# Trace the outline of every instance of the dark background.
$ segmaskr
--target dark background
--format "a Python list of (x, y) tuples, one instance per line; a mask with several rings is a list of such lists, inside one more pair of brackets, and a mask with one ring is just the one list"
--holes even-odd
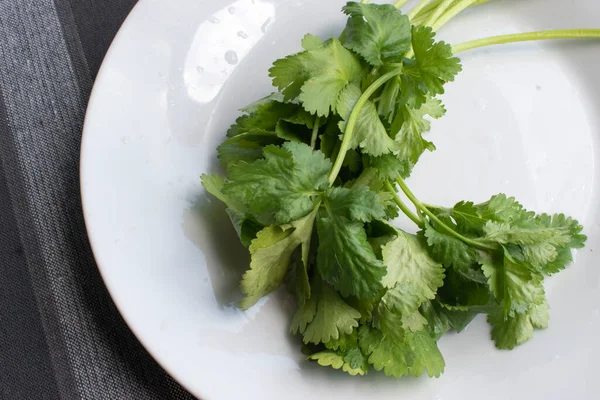
[(106, 290), (94, 261), (86, 235), (80, 202), (78, 169), (81, 131), (89, 94), (103, 58), (116, 32), (136, 2), (132, 0), (0, 0), (0, 400), (77, 399), (193, 399), (164, 372), (147, 353), (125, 325)]

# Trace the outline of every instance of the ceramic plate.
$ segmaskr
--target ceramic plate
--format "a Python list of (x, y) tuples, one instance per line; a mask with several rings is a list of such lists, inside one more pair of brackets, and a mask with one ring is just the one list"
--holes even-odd
[[(600, 43), (584, 42), (536, 43), (511, 45), (461, 54), (464, 70), (444, 95), (448, 116), (434, 123), (430, 138), (438, 150), (424, 155), (409, 182), (415, 193), (426, 202), (448, 205), (462, 199), (483, 201), (499, 191), (515, 196), (529, 208), (542, 212), (567, 212), (586, 225), (589, 246), (577, 253), (575, 265), (546, 283), (552, 318), (549, 329), (536, 332), (535, 339), (511, 352), (495, 350), (484, 318), (477, 318), (463, 334), (447, 334), (439, 343), (448, 365), (441, 379), (411, 378), (396, 380), (374, 373), (364, 377), (350, 377), (303, 360), (298, 339), (287, 334), (293, 305), (283, 292), (274, 293), (245, 313), (235, 308), (240, 275), (248, 265), (246, 250), (242, 248), (221, 205), (202, 190), (199, 175), (218, 170), (215, 150), (241, 107), (271, 92), (267, 71), (272, 61), (300, 49), (300, 40), (307, 31), (325, 38), (339, 33), (346, 21), (340, 11), (343, 0), (141, 0), (127, 20), (106, 57), (93, 92), (86, 119), (82, 151), (81, 178), (86, 221), (94, 253), (109, 291), (131, 329), (160, 364), (190, 392), (202, 399), (445, 399), (592, 399), (600, 390), (596, 361), (600, 355), (599, 332), (600, 269), (594, 256), (599, 245), (598, 150), (600, 138)], [(489, 3), (464, 14), (441, 31), (441, 37), (453, 43), (490, 35), (551, 28), (599, 27), (600, 3), (593, 0), (506, 0)]]

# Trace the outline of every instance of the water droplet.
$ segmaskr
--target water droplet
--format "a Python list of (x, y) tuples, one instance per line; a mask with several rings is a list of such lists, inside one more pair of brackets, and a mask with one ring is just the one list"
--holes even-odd
[(235, 12), (235, 7), (231, 6), (228, 8), (228, 12), (233, 15)]
[(121, 142), (124, 144), (128, 144), (129, 142), (129, 137), (127, 136), (123, 137), (122, 136)]
[(197, 66), (196, 69), (199, 74), (202, 74), (204, 72), (204, 68), (200, 66)]
[(366, 17), (364, 16), (361, 18), (365, 21), (364, 22), (368, 23), (368, 21)]
[(225, 59), (229, 64), (234, 65), (238, 63), (238, 57), (236, 52), (232, 50), (228, 50), (224, 55)]
[(208, 283), (208, 278), (206, 277), (203, 279), (204, 283)]
[(537, 91), (541, 91), (542, 87), (540, 85), (536, 85), (536, 89)]
[(212, 16), (210, 17), (209, 18), (209, 22), (214, 23), (212, 24), (217, 24), (221, 21), (219, 19), (213, 16)]
[(227, 69), (222, 69), (221, 72), (222, 75), (226, 77), (228, 74)]
[(244, 39), (248, 38), (248, 35), (243, 31), (238, 31), (237, 34), (237, 36)]
[(270, 17), (263, 23), (263, 25), (261, 27), (261, 32), (266, 33), (269, 28), (270, 24), (272, 20)]

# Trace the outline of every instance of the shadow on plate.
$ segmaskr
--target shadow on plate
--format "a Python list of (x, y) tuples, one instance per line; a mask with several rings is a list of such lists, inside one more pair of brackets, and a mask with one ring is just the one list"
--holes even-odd
[(211, 199), (203, 194), (196, 199), (191, 207), (184, 211), (182, 226), (185, 236), (203, 251), (206, 261), (206, 267), (216, 300), (220, 306), (227, 307), (233, 306), (241, 297), (239, 283), (245, 270), (248, 268), (250, 261), (247, 249), (242, 246), (236, 233), (225, 211), (225, 207), (215, 199)]

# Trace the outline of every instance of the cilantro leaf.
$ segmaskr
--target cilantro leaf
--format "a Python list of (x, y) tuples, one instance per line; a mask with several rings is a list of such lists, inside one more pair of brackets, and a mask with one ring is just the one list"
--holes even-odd
[(246, 211), (245, 207), (241, 204), (235, 201), (224, 194), (223, 193), (223, 188), (226, 182), (224, 178), (220, 175), (214, 174), (210, 175), (204, 174), (201, 177), (202, 184), (206, 191), (215, 197), (226, 205), (227, 207), (242, 213)]
[(289, 265), (287, 273), (284, 280), (290, 292), (295, 295), (298, 306), (304, 305), (311, 295), (311, 290), (308, 273), (308, 254), (310, 246), (310, 243), (303, 243), (301, 251), (296, 250), (292, 255), (291, 261)]
[(239, 117), (236, 121), (236, 123), (228, 132), (228, 137), (234, 137), (241, 134), (248, 133), (264, 133), (269, 132), (274, 134), (277, 123), (283, 118), (293, 118), (302, 108), (299, 104), (286, 103), (276, 100), (273, 96), (269, 96), (242, 110), (248, 113)]
[(429, 115), (435, 118), (438, 115), (443, 115), (444, 110), (439, 100), (428, 98), (426, 103), (422, 105), (420, 109), (415, 109), (408, 106), (401, 106), (398, 111), (390, 129), (394, 134), (395, 141), (399, 144), (398, 158), (414, 165), (419, 159), (422, 153), (426, 150), (433, 151), (436, 149), (433, 144), (423, 138), (423, 134), (430, 130), (430, 123), (425, 117)]
[(312, 293), (310, 298), (297, 312), (292, 322), (291, 332), (295, 334), (299, 332), (303, 335), (303, 339), (304, 343), (326, 343), (333, 339), (339, 339), (342, 334), (350, 334), (358, 325), (357, 320), (361, 317), (360, 312), (351, 307), (329, 286), (319, 278), (312, 279)]
[(547, 243), (558, 246), (564, 245), (570, 241), (570, 234), (564, 228), (538, 224), (519, 224), (522, 226), (514, 226), (510, 224), (488, 221), (484, 227), (485, 239), (487, 241), (505, 244), (511, 243), (525, 245), (533, 245), (541, 243)]
[(238, 163), (231, 167), (229, 173), (229, 180), (223, 188), (223, 193), (229, 197), (245, 205), (258, 221), (266, 225), (274, 223), (281, 224), (288, 223), (304, 216), (310, 212), (314, 206), (313, 197), (328, 187), (328, 174), (331, 167), (331, 162), (325, 158), (321, 152), (312, 150), (309, 146), (299, 143), (286, 142), (282, 147), (269, 146), (264, 149), (264, 160), (259, 160), (252, 163)]
[[(325, 210), (317, 219), (317, 231), (320, 239), (317, 255), (317, 268), (323, 278), (345, 296), (353, 295), (362, 298), (373, 298), (382, 287), (381, 279), (385, 272), (384, 264), (376, 258), (375, 254), (368, 241), (362, 220), (368, 220), (382, 215), (382, 208), (377, 209), (373, 204), (377, 204), (371, 196), (371, 200), (365, 203), (360, 193), (367, 193), (364, 189), (344, 190), (331, 190), (325, 200)], [(375, 208), (369, 212), (365, 209), (365, 205)], [(358, 193), (358, 196), (351, 193)]]
[(239, 237), (241, 242), (245, 247), (249, 247), (250, 243), (256, 236), (256, 235), (264, 226), (258, 223), (248, 216), (245, 206), (224, 195), (222, 191), (225, 184), (225, 179), (219, 175), (209, 175), (203, 174), (201, 177), (203, 186), (210, 194), (214, 196), (226, 205), (226, 211)]
[(445, 363), (435, 341), (426, 331), (412, 332), (405, 332), (400, 329), (395, 333), (389, 331), (385, 332), (367, 325), (362, 325), (359, 331), (359, 343), (363, 353), (369, 356), (368, 360), (378, 372), (382, 370), (388, 376), (400, 377), (406, 375), (420, 376), (426, 369), (430, 377), (440, 376), (444, 369)]
[(408, 234), (399, 230), (396, 239), (386, 244), (382, 249), (383, 259), (387, 267), (387, 274), (383, 280), (383, 285), (390, 290), (399, 287), (405, 287), (411, 294), (411, 305), (414, 310), (424, 301), (428, 299), (433, 299), (438, 288), (443, 285), (444, 271), (442, 265), (434, 261), (429, 255), (426, 248), (416, 236)]
[(344, 48), (337, 39), (330, 39), (318, 45), (318, 38), (311, 36), (303, 40), (303, 45), (307, 47), (306, 51), (277, 60), (269, 71), (275, 86), (282, 90), (286, 101), (297, 98), (301, 101), (303, 106), (308, 112), (322, 116), (328, 116), (331, 110), (334, 109), (341, 91), (351, 82), (361, 82), (363, 71), (360, 62), (353, 53)]
[(345, 31), (344, 46), (361, 55), (370, 65), (379, 66), (386, 62), (402, 62), (402, 57), (410, 48), (411, 42), (410, 23), (408, 18), (392, 5), (388, 4), (365, 4), (350, 2), (342, 9), (349, 17)]
[(315, 210), (300, 220), (292, 222), (287, 229), (274, 225), (268, 227), (259, 232), (250, 245), (251, 260), (250, 269), (244, 274), (241, 284), (242, 292), (246, 295), (239, 304), (242, 309), (247, 309), (253, 305), (262, 297), (268, 294), (280, 286), (284, 279), (293, 253), (300, 245), (309, 247), (315, 218), (318, 207)]
[(327, 190), (326, 195), (326, 204), (331, 213), (338, 216), (344, 217), (352, 221), (370, 222), (375, 219), (380, 219), (385, 218), (385, 211), (377, 194), (363, 186), (351, 189), (335, 187)]
[(412, 27), (412, 43), (415, 59), (404, 59), (404, 73), (402, 77), (402, 86), (404, 102), (415, 108), (419, 108), (425, 101), (425, 95), (433, 96), (444, 93), (443, 85), (447, 82), (452, 82), (457, 74), (462, 70), (459, 59), (453, 56), (451, 46), (442, 41), (438, 42), (434, 40), (435, 34), (429, 26)]
[(246, 133), (240, 134), (225, 141), (218, 147), (218, 157), (222, 164), (228, 169), (234, 165), (241, 162), (250, 163), (263, 158), (263, 153), (266, 146), (273, 145), (279, 145), (284, 141), (274, 133), (266, 132), (256, 132), (254, 133)]
[(488, 280), (490, 288), (497, 300), (502, 303), (505, 317), (513, 317), (517, 314), (523, 314), (533, 305), (537, 305), (542, 304), (545, 300), (545, 296), (544, 289), (542, 284), (543, 278), (539, 273), (532, 271), (533, 268), (513, 257), (507, 249), (503, 248), (503, 255), (502, 260), (496, 260), (484, 263), (482, 269)]
[(387, 314), (389, 318), (393, 314), (401, 315), (401, 326), (412, 331), (420, 331), (427, 322), (418, 311), (419, 306), (427, 300), (434, 299), (437, 289), (443, 285), (444, 273), (443, 267), (430, 258), (425, 248), (416, 236), (399, 231), (397, 237), (382, 247), (383, 261), (387, 266), (388, 272), (383, 281), (384, 286), (389, 289), (382, 298), (379, 307), (379, 314)]
[(377, 157), (367, 156), (364, 157), (365, 167), (374, 169), (379, 177), (384, 180), (395, 181), (398, 177), (407, 178), (410, 174), (413, 166), (410, 161), (398, 159), (394, 154), (385, 154)]
[(468, 269), (475, 262), (476, 256), (475, 249), (456, 238), (440, 232), (433, 228), (430, 224), (426, 224), (423, 234), (427, 242), (431, 256), (437, 261), (448, 267), (452, 266), (457, 269)]
[[(356, 124), (350, 145), (351, 149), (360, 148), (365, 153), (374, 156), (378, 156), (399, 150), (399, 146), (394, 140), (389, 137), (387, 132), (377, 113), (375, 106), (371, 101), (367, 101), (363, 108), (360, 111)], [(347, 121), (362, 93), (361, 89), (356, 85), (347, 85), (341, 92), (338, 99), (336, 107), (337, 112), (343, 120), (340, 124), (340, 129), (345, 132)]]
[(377, 108), (378, 114), (389, 124), (391, 124), (394, 118), (398, 105), (397, 105), (400, 92), (400, 77), (396, 76), (388, 81), (384, 86), (383, 90), (382, 90)]
[(493, 313), (488, 316), (488, 322), (493, 326), (492, 333), (492, 338), (495, 342), (497, 347), (501, 349), (511, 349), (526, 342), (533, 337), (534, 332), (534, 328), (543, 329), (548, 326), (548, 306), (545, 301), (540, 304), (534, 305), (525, 313), (512, 316), (506, 318), (503, 311), (500, 307)]
[(342, 369), (342, 371), (347, 373), (352, 376), (361, 375), (365, 375), (368, 371), (368, 365), (359, 349), (353, 349), (347, 354), (331, 350), (326, 350), (313, 354), (308, 357), (311, 360), (317, 361), (318, 364), (322, 366), (330, 366), (335, 369)]
[(368, 372), (369, 366), (367, 358), (362, 352), (358, 344), (358, 338), (357, 331), (355, 328), (351, 334), (340, 335), (339, 339), (333, 339), (325, 344), (326, 350), (310, 355), (309, 359), (317, 361), (321, 366), (330, 366), (335, 369), (341, 369), (351, 375), (363, 375)]

